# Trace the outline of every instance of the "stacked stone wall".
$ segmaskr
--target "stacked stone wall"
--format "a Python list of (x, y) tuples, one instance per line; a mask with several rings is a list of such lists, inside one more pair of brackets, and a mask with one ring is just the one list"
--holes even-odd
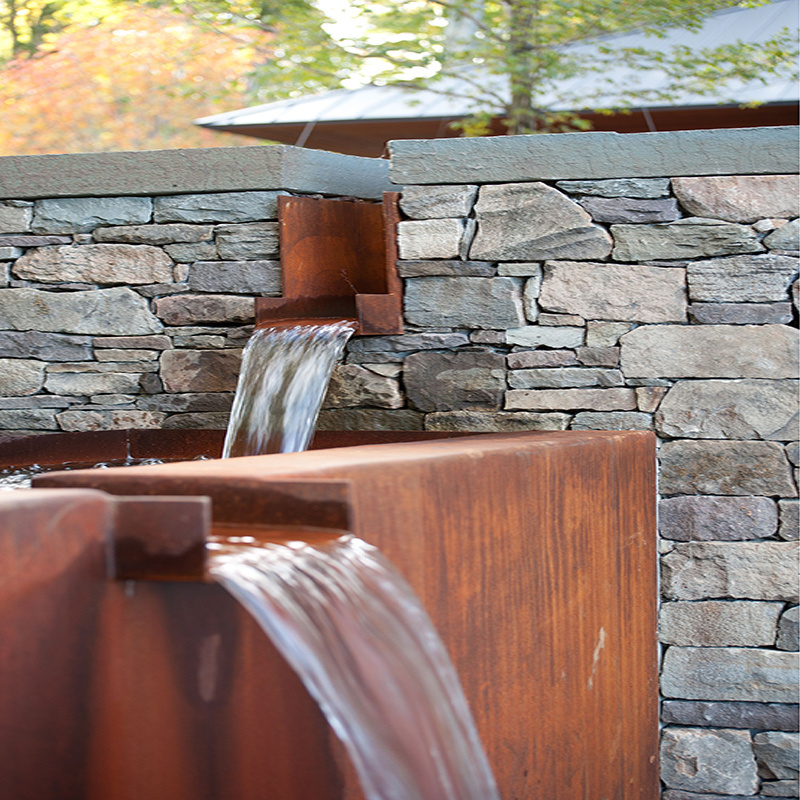
[[(625, 146), (604, 147), (618, 162), (597, 167), (597, 148), (607, 133), (436, 142), (447, 158), (431, 157), (425, 143), (396, 143), (392, 171), (403, 187), (397, 236), (405, 295), (405, 334), (351, 339), (343, 363), (336, 368), (320, 421), (322, 428), (486, 431), (618, 429), (653, 430), (659, 440), (660, 498), (662, 696), (664, 800), (797, 797), (798, 503), (798, 182), (796, 163), (779, 154), (774, 131), (692, 133), (683, 144), (673, 135), (650, 134), (647, 164), (623, 168)], [(0, 207), (0, 430), (33, 432), (119, 427), (224, 427), (242, 347), (252, 328), (252, 296), (280, 294), (274, 190), (130, 197), (7, 199)], [(570, 150), (576, 143), (589, 154), (583, 161)]]

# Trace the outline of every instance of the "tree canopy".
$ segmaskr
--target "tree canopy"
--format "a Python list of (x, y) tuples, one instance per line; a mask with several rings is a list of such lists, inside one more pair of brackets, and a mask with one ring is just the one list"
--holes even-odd
[(0, 155), (129, 150), (244, 144), (253, 145), (252, 139), (222, 135), (194, 127), (192, 119), (249, 101), (247, 77), (269, 48), (268, 34), (221, 27), (214, 31), (196, 24), (187, 18), (164, 9), (124, 6), (106, 10), (102, 20), (89, 25), (72, 25), (50, 40), (45, 39), (33, 54), (26, 53), (7, 62), (0, 71)]
[[(509, 133), (587, 128), (579, 110), (605, 110), (611, 96), (616, 108), (637, 104), (666, 104), (683, 92), (719, 95), (726, 85), (790, 74), (796, 69), (797, 31), (786, 31), (757, 46), (739, 42), (700, 51), (667, 45), (666, 36), (672, 29), (698, 30), (711, 13), (731, 6), (729, 0), (353, 0), (0, 0), (0, 107), (4, 123), (0, 136), (0, 154), (196, 146), (237, 143), (236, 137), (193, 128), (191, 119), (243, 106), (369, 82), (425, 89), (468, 99), (472, 114), (459, 125), (467, 136), (487, 133), (498, 118)], [(581, 75), (597, 75), (595, 94), (569, 97), (569, 80)], [(663, 76), (656, 87), (628, 79), (616, 86), (620, 75), (644, 75), (655, 69)], [(647, 37), (633, 46), (619, 35), (633, 30)], [(742, 0), (749, 5), (768, 5), (770, 0)]]

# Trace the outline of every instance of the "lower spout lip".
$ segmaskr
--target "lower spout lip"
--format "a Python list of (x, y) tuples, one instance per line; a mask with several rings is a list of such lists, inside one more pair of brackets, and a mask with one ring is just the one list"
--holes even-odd
[(113, 545), (113, 576), (120, 580), (132, 580), (193, 581), (204, 580), (206, 569), (206, 545), (211, 529), (211, 498), (203, 496), (135, 496), (114, 498)]

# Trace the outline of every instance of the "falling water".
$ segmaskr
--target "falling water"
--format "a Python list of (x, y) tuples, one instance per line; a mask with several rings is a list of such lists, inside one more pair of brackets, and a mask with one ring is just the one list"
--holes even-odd
[(212, 546), (211, 572), (254, 616), (301, 679), (348, 750), (368, 800), (498, 800), (499, 796), (455, 671), (436, 632), (415, 594), (377, 549), (350, 534), (320, 542), (257, 543), (251, 536), (219, 538)]
[(265, 328), (256, 330), (244, 350), (242, 366), (223, 450), (223, 458), (229, 457), (305, 450), (313, 434), (316, 421), (333, 368), (355, 327), (353, 323), (345, 321), (327, 325), (303, 326), (281, 329)]

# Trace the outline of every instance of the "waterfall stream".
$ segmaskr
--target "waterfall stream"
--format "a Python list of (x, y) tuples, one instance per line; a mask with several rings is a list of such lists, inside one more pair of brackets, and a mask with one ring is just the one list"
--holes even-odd
[[(210, 548), (210, 574), (248, 609), (288, 662), (293, 667), (347, 749), (368, 800), (498, 800), (497, 788), (454, 668), (437, 633), (413, 591), (376, 548), (351, 535), (303, 536), (303, 541), (259, 542), (248, 530), (228, 530), (227, 534), (217, 526)], [(354, 328), (349, 322), (330, 325), (257, 330), (247, 345), (222, 457), (305, 450), (310, 440), (331, 372)]]
[(282, 329), (264, 328), (256, 329), (244, 350), (241, 370), (222, 454), (223, 458), (238, 456), (301, 451), (306, 449), (310, 441), (333, 368), (354, 328), (354, 324), (345, 321), (328, 325), (295, 327)]
[(368, 800), (496, 800), (499, 796), (458, 679), (438, 634), (413, 591), (376, 548), (349, 534), (320, 542), (298, 541), (259, 544), (249, 535), (217, 538), (211, 553), (211, 574), (250, 611), (315, 699), (351, 757)]

